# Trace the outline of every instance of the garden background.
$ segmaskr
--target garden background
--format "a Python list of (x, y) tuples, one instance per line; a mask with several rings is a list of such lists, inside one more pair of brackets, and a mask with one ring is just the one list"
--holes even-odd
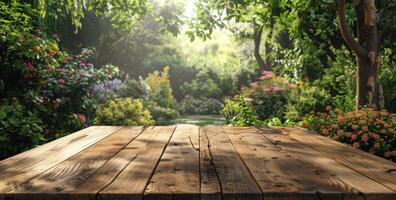
[[(188, 0), (90, 0), (4, 0), (0, 5), (0, 158), (5, 158), (92, 125), (163, 125), (179, 123), (218, 124), (225, 123), (236, 126), (302, 126), (339, 141), (396, 162), (396, 118), (394, 114), (396, 110), (396, 15), (396, 1), (363, 1), (375, 8), (375, 21), (371, 25), (378, 33), (376, 38), (370, 38), (369, 42), (378, 44), (369, 57), (374, 70), (367, 73), (376, 88), (361, 90), (356, 59), (363, 67), (361, 55), (354, 47), (355, 35), (360, 43), (365, 48), (360, 28), (362, 5), (329, 0)], [(368, 102), (363, 102), (357, 92), (371, 95)], [(345, 30), (340, 25), (343, 19), (351, 27)]]

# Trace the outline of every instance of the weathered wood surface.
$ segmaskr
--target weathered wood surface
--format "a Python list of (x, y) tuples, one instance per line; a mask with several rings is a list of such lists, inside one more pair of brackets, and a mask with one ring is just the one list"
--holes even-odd
[(210, 126), (201, 128), (193, 125), (178, 125), (176, 126), (135, 127), (91, 127), (12, 157), (0, 162), (0, 199), (60, 199), (69, 200), (125, 199), (277, 199), (313, 199), (317, 200), (332, 199), (396, 199), (396, 164), (360, 151), (300, 128), (261, 128), (247, 127), (243, 128)]

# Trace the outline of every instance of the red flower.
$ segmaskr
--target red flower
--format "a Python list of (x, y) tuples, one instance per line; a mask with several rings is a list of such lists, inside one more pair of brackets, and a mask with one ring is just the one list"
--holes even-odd
[(84, 123), (82, 124), (86, 123), (86, 116), (83, 114), (78, 114), (78, 117), (81, 123)]
[(362, 137), (362, 141), (367, 142), (369, 139), (368, 135), (366, 134), (365, 133)]
[(65, 80), (63, 79), (59, 79), (58, 78), (57, 83), (62, 85), (65, 84)]

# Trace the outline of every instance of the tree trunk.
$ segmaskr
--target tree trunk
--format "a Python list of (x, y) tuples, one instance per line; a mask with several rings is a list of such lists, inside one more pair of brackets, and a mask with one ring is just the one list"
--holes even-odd
[(261, 39), (263, 30), (263, 26), (260, 26), (254, 25), (254, 31), (253, 35), (254, 45), (254, 56), (257, 63), (259, 67), (260, 71), (272, 71), (272, 68), (269, 62), (265, 62), (260, 53), (260, 51)]
[(358, 42), (356, 42), (351, 33), (345, 19), (345, 0), (337, 0), (337, 12), (339, 19), (341, 32), (344, 39), (347, 44), (356, 55), (357, 65), (356, 80), (357, 78), (356, 104), (356, 108), (359, 109), (364, 107), (368, 107), (377, 110), (381, 110), (383, 107), (383, 101), (382, 90), (377, 75), (379, 64), (378, 52), (379, 46), (377, 24), (377, 17), (375, 5), (375, 0), (355, 0), (354, 4), (357, 17), (357, 32)]

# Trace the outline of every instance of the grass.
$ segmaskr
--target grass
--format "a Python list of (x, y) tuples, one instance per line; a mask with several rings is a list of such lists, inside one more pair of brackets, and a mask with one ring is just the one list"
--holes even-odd
[(176, 124), (192, 124), (200, 126), (211, 125), (225, 125), (226, 123), (226, 122), (225, 118), (221, 115), (183, 115), (185, 116), (180, 116), (179, 118), (175, 120)]

